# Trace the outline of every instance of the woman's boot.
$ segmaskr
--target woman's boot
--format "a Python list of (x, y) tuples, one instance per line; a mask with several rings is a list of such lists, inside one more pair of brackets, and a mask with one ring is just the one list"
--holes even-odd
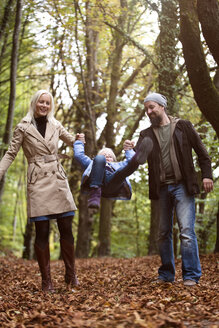
[(65, 280), (66, 284), (73, 286), (75, 286), (79, 285), (79, 284), (75, 271), (75, 259), (74, 248), (74, 244), (70, 243), (64, 239), (60, 239), (61, 253), (65, 266), (66, 271), (65, 272)]
[(35, 249), (35, 252), (36, 256), (39, 266), (41, 274), (42, 280), (42, 290), (46, 292), (54, 292), (54, 290), (51, 279), (50, 270), (50, 257), (49, 244), (43, 249), (42, 249), (36, 244), (34, 245)]

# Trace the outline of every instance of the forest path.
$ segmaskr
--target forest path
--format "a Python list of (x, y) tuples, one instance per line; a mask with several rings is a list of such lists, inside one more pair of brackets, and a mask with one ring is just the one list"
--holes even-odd
[(144, 327), (148, 328), (187, 327), (203, 327), (214, 328), (219, 327), (218, 288), (218, 264), (219, 256), (215, 254), (201, 256), (203, 274), (199, 284), (194, 287), (185, 287), (182, 282), (181, 273), (181, 260), (176, 260), (176, 283), (156, 286), (152, 282), (157, 276), (157, 271), (160, 261), (158, 256), (124, 259), (105, 258), (97, 259), (80, 259), (76, 260), (78, 278), (81, 284), (72, 291), (66, 289), (63, 279), (64, 266), (62, 261), (53, 261), (51, 267), (54, 286), (57, 291), (53, 294), (46, 294), (40, 291), (40, 277), (36, 261), (28, 261), (7, 256), (0, 258), (0, 327), (20, 328), (27, 327), (84, 327), (101, 328), (108, 327), (113, 328)]

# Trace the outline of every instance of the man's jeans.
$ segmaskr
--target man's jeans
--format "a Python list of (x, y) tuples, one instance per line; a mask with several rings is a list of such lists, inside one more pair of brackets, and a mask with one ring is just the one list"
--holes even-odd
[(182, 272), (183, 280), (188, 279), (198, 282), (201, 275), (201, 269), (198, 251), (198, 246), (194, 228), (195, 222), (195, 200), (193, 196), (188, 195), (184, 184), (171, 184), (162, 186), (160, 192), (160, 217), (158, 239), (158, 243), (162, 264), (158, 271), (160, 279), (171, 282), (174, 281), (175, 275), (175, 268), (172, 237), (173, 221), (174, 208), (175, 208), (179, 227), (181, 244), (182, 268)]

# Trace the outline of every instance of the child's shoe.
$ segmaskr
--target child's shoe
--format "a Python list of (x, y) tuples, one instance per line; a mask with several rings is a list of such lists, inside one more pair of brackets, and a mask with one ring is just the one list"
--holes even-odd
[(88, 208), (94, 208), (99, 209), (100, 205), (101, 195), (101, 188), (99, 187), (97, 188), (90, 188), (89, 192), (88, 203)]

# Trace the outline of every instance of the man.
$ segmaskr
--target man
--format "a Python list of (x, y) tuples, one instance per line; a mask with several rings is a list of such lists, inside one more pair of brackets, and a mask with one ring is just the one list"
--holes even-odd
[[(203, 187), (206, 193), (213, 190), (213, 184), (210, 158), (199, 136), (189, 121), (171, 117), (166, 114), (167, 101), (166, 97), (158, 93), (150, 93), (144, 100), (144, 104), (146, 112), (151, 122), (151, 126), (140, 132), (140, 136), (135, 148), (136, 151), (144, 137), (150, 137), (153, 142), (153, 149), (148, 158), (149, 180), (149, 195), (150, 199), (159, 199), (160, 205), (160, 216), (158, 234), (158, 245), (162, 264), (158, 271), (158, 283), (173, 282), (175, 277), (175, 268), (172, 237), (173, 220), (174, 208), (176, 211), (180, 233), (182, 264), (182, 273), (184, 286), (192, 286), (198, 283), (201, 273), (201, 269), (198, 251), (197, 239), (194, 231), (195, 219), (195, 202), (194, 195), (200, 192), (193, 163), (192, 150), (193, 148), (197, 155), (202, 175)], [(124, 144), (124, 149), (129, 149), (134, 146), (132, 141), (126, 140)]]

